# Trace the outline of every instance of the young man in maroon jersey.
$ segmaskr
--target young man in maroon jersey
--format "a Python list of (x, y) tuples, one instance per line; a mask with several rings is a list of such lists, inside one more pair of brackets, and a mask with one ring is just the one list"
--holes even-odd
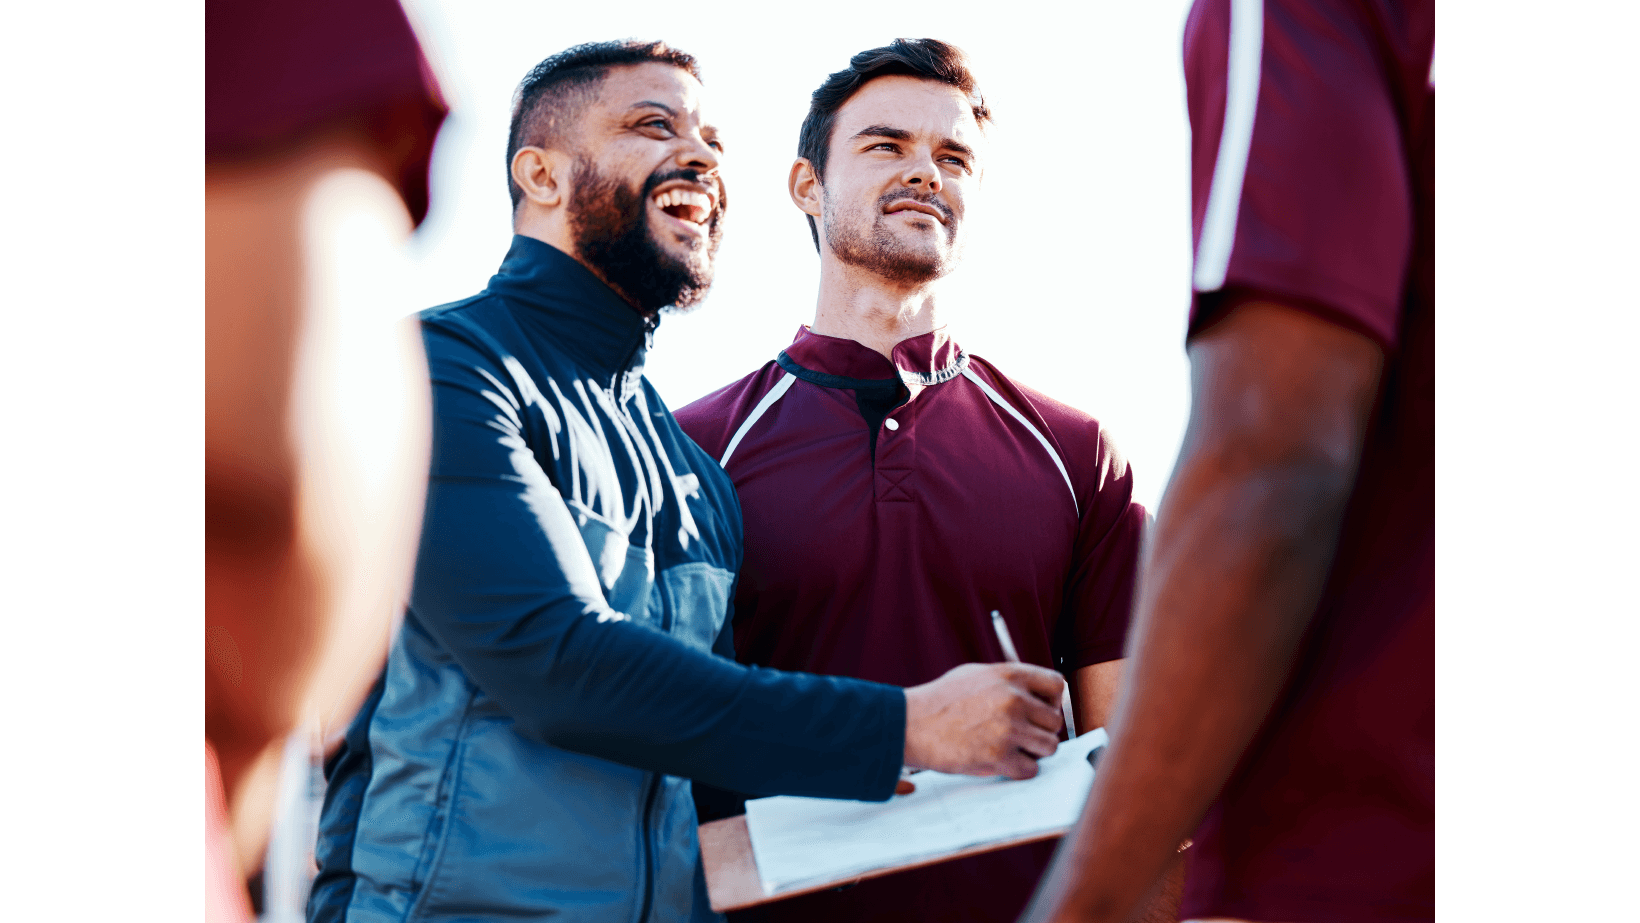
[(1190, 327), (1194, 411), (1147, 557), (1137, 613), (1133, 662), (1085, 813), (1058, 857), (1028, 919), (1123, 921), (1183, 837), (1193, 836), (1182, 911), (1186, 917), (1306, 923), (1371, 923), (1434, 920), (1433, 467), (1433, 3), (1427, 0), (1197, 0), (1186, 27), (1184, 48), (1194, 140), (1195, 298)]
[[(914, 686), (965, 662), (1005, 659), (990, 613), (1001, 612), (1022, 660), (1058, 669), (1072, 678), (1077, 729), (1103, 727), (1116, 689), (1145, 511), (1132, 500), (1129, 468), (1096, 419), (1013, 381), (959, 345), (940, 321), (936, 286), (961, 256), (968, 204), (979, 184), (988, 111), (960, 50), (926, 38), (861, 52), (815, 92), (788, 181), (792, 200), (808, 217), (822, 267), (816, 319), (761, 369), (677, 412), (679, 423), (731, 475), (741, 499), (747, 538), (734, 601), (736, 655), (741, 662)], [(1023, 906), (1054, 849), (1046, 842), (952, 862), (766, 906), (736, 916), (785, 921), (1011, 920)], [(737, 812), (737, 799), (696, 788), (703, 819)]]

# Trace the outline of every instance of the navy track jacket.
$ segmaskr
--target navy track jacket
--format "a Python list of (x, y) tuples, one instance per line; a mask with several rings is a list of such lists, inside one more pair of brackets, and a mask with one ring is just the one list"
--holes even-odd
[(712, 918), (703, 889), (689, 778), (743, 792), (883, 800), (891, 795), (903, 754), (904, 696), (896, 686), (743, 667), (733, 662), (729, 607), (742, 553), (741, 513), (731, 481), (684, 433), (641, 372), (653, 326), (575, 260), (539, 240), (516, 236), (502, 268), (480, 295), (420, 315), (433, 387), (434, 436), (428, 498), (411, 600), (382, 677), (329, 767), (309, 920), (362, 922), (542, 919), (631, 923)]

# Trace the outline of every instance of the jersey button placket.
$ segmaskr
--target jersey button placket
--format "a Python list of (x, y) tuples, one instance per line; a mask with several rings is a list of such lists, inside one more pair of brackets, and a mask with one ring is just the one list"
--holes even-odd
[(877, 444), (877, 456), (875, 470), (876, 499), (880, 502), (909, 502), (913, 500), (914, 494), (912, 479), (915, 451), (908, 434), (895, 435), (901, 428), (900, 421), (891, 416), (883, 421)]

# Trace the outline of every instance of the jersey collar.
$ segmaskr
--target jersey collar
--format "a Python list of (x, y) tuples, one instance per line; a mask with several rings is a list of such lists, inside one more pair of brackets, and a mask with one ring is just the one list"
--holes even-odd
[(794, 376), (824, 387), (858, 390), (896, 390), (900, 384), (930, 386), (955, 378), (967, 367), (968, 357), (944, 327), (900, 342), (892, 350), (893, 361), (854, 340), (816, 334), (805, 325), (800, 327), (793, 341), (777, 358), (777, 363)]

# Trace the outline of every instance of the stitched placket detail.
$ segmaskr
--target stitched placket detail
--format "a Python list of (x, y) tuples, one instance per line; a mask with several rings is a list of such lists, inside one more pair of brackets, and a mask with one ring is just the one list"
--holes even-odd
[(910, 425), (912, 413), (909, 407), (901, 407), (889, 415), (879, 430), (875, 450), (874, 493), (876, 501), (886, 503), (911, 502), (915, 500), (915, 482), (916, 452), (914, 427)]
[(887, 468), (880, 466), (876, 469), (875, 484), (875, 493), (877, 502), (909, 502), (914, 500), (913, 485), (913, 470), (909, 468)]

